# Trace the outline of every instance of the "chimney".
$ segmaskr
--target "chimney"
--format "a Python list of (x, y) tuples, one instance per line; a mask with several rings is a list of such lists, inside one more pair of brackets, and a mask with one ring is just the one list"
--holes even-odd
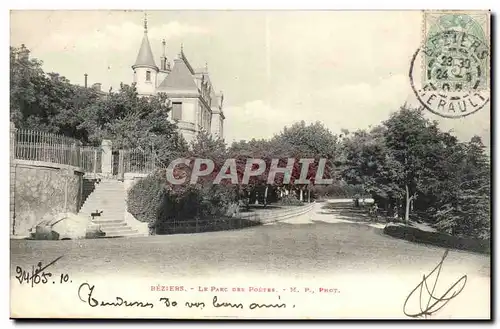
[(163, 52), (160, 61), (161, 70), (164, 71), (167, 69), (166, 64), (167, 60), (166, 55), (166, 43), (165, 39), (162, 40), (162, 44)]
[(88, 75), (86, 72), (84, 75), (85, 79), (84, 77), (84, 87), (87, 88), (87, 79)]

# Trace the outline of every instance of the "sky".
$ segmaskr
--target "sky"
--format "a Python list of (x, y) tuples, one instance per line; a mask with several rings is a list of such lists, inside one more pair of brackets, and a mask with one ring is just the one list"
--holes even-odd
[[(405, 103), (418, 105), (410, 86), (408, 75), (411, 57), (422, 42), (422, 14), (418, 11), (191, 11), (147, 11), (149, 37), (158, 66), (161, 53), (161, 39), (167, 39), (167, 56), (172, 62), (183, 44), (185, 54), (193, 67), (203, 67), (207, 64), (215, 88), (224, 92), (224, 136), (227, 142), (244, 139), (272, 137), (285, 127), (302, 120), (309, 122), (320, 121), (334, 133), (339, 133), (342, 128), (352, 131), (378, 124)], [(43, 61), (45, 71), (59, 73), (77, 84), (83, 85), (85, 72), (90, 83), (101, 82), (104, 90), (117, 89), (121, 82), (130, 84), (132, 80), (132, 68), (142, 39), (144, 11), (11, 11), (11, 46), (18, 46), (23, 43), (31, 50), (31, 55)], [(481, 110), (461, 119), (443, 118), (429, 112), (427, 118), (439, 121), (442, 130), (451, 130), (462, 140), (468, 140), (474, 135), (480, 135), (486, 145), (490, 146), (490, 109), (488, 105)]]

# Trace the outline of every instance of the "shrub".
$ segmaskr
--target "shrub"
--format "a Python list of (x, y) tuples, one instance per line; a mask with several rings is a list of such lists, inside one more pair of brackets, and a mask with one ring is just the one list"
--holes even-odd
[(139, 221), (149, 223), (150, 230), (154, 227), (159, 216), (162, 204), (166, 195), (165, 184), (163, 178), (156, 174), (152, 174), (140, 180), (129, 190), (127, 202), (128, 211)]
[(409, 241), (429, 244), (446, 248), (451, 248), (476, 252), (485, 253), (490, 253), (490, 241), (486, 240), (453, 236), (442, 232), (433, 232), (420, 230), (419, 228), (398, 224), (389, 224), (385, 226), (383, 233), (396, 238), (404, 239)]
[(302, 201), (301, 201), (295, 196), (289, 194), (282, 197), (278, 202), (278, 204), (286, 206), (300, 206), (304, 204)]
[(168, 227), (174, 222), (192, 221), (196, 219), (200, 219), (221, 218), (233, 215), (237, 210), (238, 206), (237, 199), (237, 191), (235, 187), (231, 186), (207, 184), (203, 185), (199, 184), (195, 185), (173, 186), (166, 184), (162, 173), (158, 173), (139, 180), (130, 190), (128, 196), (128, 211), (140, 221), (149, 223), (150, 230), (151, 234), (160, 234), (168, 232)]

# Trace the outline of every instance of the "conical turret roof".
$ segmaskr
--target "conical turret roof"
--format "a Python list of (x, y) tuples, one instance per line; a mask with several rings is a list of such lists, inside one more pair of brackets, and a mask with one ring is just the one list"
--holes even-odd
[(158, 67), (156, 65), (147, 34), (147, 21), (145, 21), (144, 31), (144, 35), (142, 41), (141, 46), (138, 53), (136, 61), (133, 67), (146, 66), (154, 68), (158, 71)]

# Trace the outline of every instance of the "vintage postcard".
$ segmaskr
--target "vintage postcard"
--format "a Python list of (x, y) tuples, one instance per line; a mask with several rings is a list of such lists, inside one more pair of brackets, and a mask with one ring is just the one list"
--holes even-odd
[(113, 11), (13, 10), (10, 19), (10, 318), (224, 319), (491, 319), (491, 193), (490, 86), (491, 40), (490, 11), (430, 10), (386, 11), (175, 11), (171, 10)]

